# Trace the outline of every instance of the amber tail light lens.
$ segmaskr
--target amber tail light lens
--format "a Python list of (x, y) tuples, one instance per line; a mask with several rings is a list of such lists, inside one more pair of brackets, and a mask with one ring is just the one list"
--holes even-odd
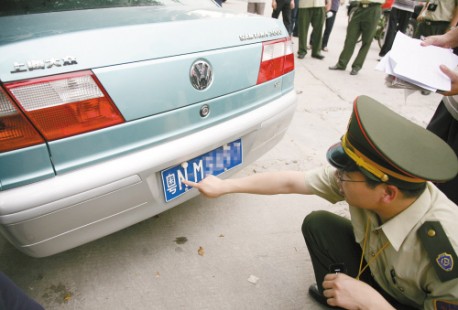
[(28, 121), (20, 110), (16, 108), (13, 103), (4, 91), (0, 88), (0, 152), (4, 152), (18, 149), (42, 143), (45, 141)]

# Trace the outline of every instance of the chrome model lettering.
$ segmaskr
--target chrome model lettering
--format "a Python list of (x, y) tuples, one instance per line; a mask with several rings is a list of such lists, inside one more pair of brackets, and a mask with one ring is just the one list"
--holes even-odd
[(29, 60), (25, 62), (15, 62), (13, 65), (13, 69), (10, 73), (20, 73), (30, 71), (38, 70), (51, 69), (54, 67), (59, 67), (79, 64), (74, 56), (66, 56), (62, 58), (51, 58), (43, 60), (39, 59)]
[(19, 63), (15, 62), (13, 65), (14, 70), (10, 72), (13, 73), (25, 72), (27, 71), (27, 67), (25, 63)]
[(27, 66), (29, 71), (37, 70), (41, 69), (45, 69), (45, 62), (42, 60), (32, 60), (27, 62)]
[(281, 35), (282, 33), (281, 29), (276, 29), (269, 31), (261, 32), (246, 34), (239, 35), (240, 42), (241, 41), (252, 40), (256, 39), (260, 39), (272, 37)]

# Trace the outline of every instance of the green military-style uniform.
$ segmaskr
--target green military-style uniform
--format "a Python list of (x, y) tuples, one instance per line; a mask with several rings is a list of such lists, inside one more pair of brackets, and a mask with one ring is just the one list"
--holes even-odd
[(344, 46), (336, 66), (341, 69), (345, 69), (347, 66), (352, 56), (360, 36), (362, 40), (361, 46), (355, 59), (352, 65), (352, 69), (358, 71), (362, 68), (375, 34), (376, 28), (382, 12), (381, 5), (384, 1), (374, 0), (375, 1), (365, 0), (360, 2), (359, 0), (356, 8), (351, 17), (347, 27), (347, 31)]
[[(347, 266), (346, 273), (369, 284), (397, 309), (457, 309), (458, 305), (458, 207), (450, 200), (430, 181), (439, 182), (454, 178), (458, 172), (458, 160), (453, 150), (435, 135), (395, 113), (369, 97), (361, 96), (355, 100), (353, 112), (346, 133), (340, 142), (330, 148), (327, 154), (328, 160), (333, 167), (319, 168), (305, 173), (305, 182), (313, 193), (333, 203), (344, 200), (336, 173), (336, 169), (344, 169), (349, 163), (356, 164), (358, 170), (370, 180), (395, 186), (404, 191), (414, 190), (419, 191), (414, 202), (401, 212), (384, 222), (366, 205), (364, 209), (349, 205), (351, 221), (326, 211), (313, 212), (305, 218), (302, 230), (310, 253), (319, 289), (330, 265), (344, 262)], [(368, 269), (362, 269), (362, 257)]]
[[(418, 24), (414, 37), (419, 38), (422, 36), (427, 37), (427, 36), (444, 34), (452, 27), (457, 25), (451, 25), (451, 22), (454, 18), (455, 11), (458, 5), (458, 0), (434, 0), (428, 2), (424, 10), (424, 20)], [(428, 10), (427, 8), (430, 4), (435, 6), (434, 10)]]
[(301, 58), (307, 54), (307, 40), (309, 27), (311, 23), (313, 29), (311, 34), (312, 48), (312, 55), (320, 55), (321, 51), (322, 43), (323, 27), (325, 19), (325, 0), (299, 0), (298, 9), (298, 33), (299, 41), (298, 56)]

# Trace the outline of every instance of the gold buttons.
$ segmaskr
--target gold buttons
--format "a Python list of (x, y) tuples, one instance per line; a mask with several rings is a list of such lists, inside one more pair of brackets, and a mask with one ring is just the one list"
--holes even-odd
[(435, 237), (436, 233), (437, 232), (433, 229), (429, 229), (427, 233), (428, 236), (431, 237)]

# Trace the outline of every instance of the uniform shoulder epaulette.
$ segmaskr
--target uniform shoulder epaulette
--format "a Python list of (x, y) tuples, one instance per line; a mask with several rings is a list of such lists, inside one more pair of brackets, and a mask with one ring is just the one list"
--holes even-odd
[(458, 278), (458, 269), (455, 265), (458, 261), (458, 259), (452, 245), (439, 221), (427, 221), (422, 225), (418, 231), (419, 238), (427, 252), (437, 274), (440, 280), (443, 282)]

